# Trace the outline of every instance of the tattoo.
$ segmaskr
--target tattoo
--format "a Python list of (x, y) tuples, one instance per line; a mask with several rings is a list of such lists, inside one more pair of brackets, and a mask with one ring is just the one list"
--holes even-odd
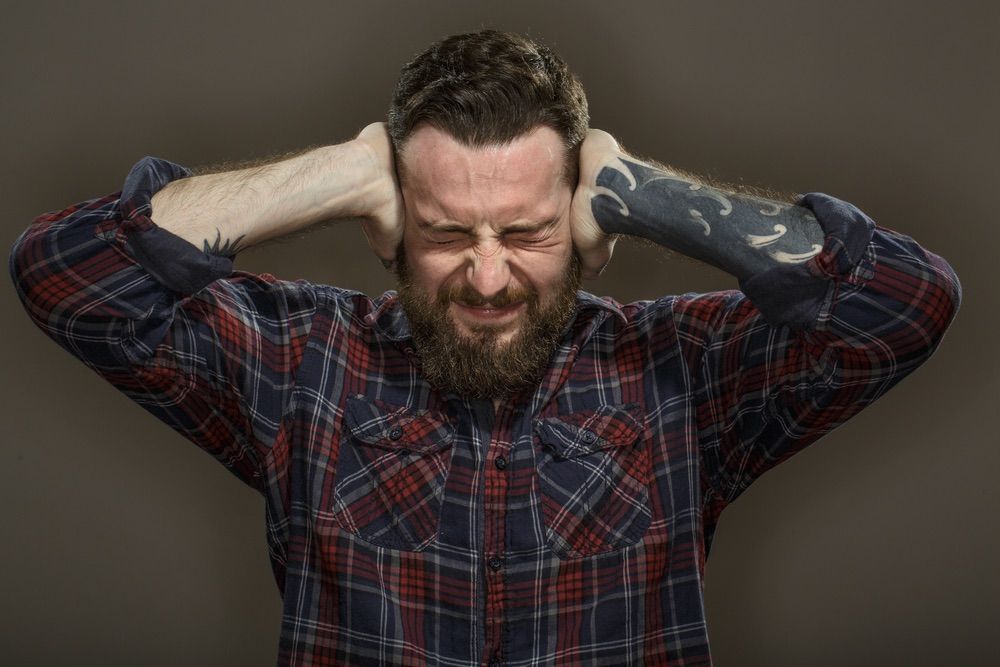
[(824, 232), (812, 212), (804, 207), (756, 196), (722, 191), (655, 167), (622, 158), (612, 166), (603, 167), (596, 180), (596, 191), (591, 204), (594, 218), (605, 233), (639, 236), (715, 266), (742, 279), (777, 266), (806, 261), (820, 252), (824, 241)]
[(238, 237), (234, 240), (227, 238), (220, 248), (221, 238), (221, 232), (217, 227), (217, 236), (212, 245), (209, 245), (208, 239), (203, 239), (203, 251), (207, 254), (226, 256), (231, 258), (244, 248), (239, 246), (240, 241), (245, 237), (245, 234)]

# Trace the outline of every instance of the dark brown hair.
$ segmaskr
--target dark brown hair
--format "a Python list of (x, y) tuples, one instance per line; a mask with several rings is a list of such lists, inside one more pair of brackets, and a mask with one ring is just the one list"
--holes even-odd
[(562, 137), (567, 150), (567, 181), (575, 185), (578, 150), (589, 125), (588, 105), (583, 87), (562, 59), (547, 48), (519, 35), (489, 29), (476, 32), (452, 36), (434, 44), (402, 68), (388, 113), (388, 130), (397, 154), (417, 126), (426, 123), (446, 132), (462, 143), (475, 148), (508, 143), (539, 125), (549, 126)]

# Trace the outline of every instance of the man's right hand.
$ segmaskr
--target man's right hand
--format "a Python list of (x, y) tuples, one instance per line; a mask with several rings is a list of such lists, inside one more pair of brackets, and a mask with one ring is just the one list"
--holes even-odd
[(369, 245), (386, 268), (391, 268), (395, 262), (397, 249), (403, 237), (404, 205), (395, 169), (391, 142), (385, 123), (377, 122), (366, 126), (353, 141), (367, 151), (371, 158), (373, 186), (366, 190), (362, 228)]

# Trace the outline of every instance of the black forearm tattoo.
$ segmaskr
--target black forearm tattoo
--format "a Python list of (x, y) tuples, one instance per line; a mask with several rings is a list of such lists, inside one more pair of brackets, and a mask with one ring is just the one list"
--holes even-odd
[(244, 248), (239, 246), (240, 241), (245, 237), (245, 234), (238, 237), (234, 240), (227, 238), (224, 243), (220, 246), (222, 242), (221, 236), (221, 232), (217, 227), (217, 236), (214, 242), (210, 245), (207, 238), (203, 240), (203, 251), (207, 254), (226, 256), (231, 258)]
[(820, 252), (824, 241), (824, 232), (811, 211), (804, 207), (754, 196), (725, 192), (626, 158), (621, 158), (617, 166), (605, 166), (596, 177), (596, 193), (592, 200), (592, 213), (604, 233), (639, 236), (719, 268), (741, 279), (780, 265), (803, 262)]

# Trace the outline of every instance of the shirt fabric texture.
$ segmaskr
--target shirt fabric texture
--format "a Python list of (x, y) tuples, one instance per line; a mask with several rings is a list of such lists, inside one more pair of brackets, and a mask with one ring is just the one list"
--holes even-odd
[(132, 168), (121, 191), (39, 216), (14, 244), (8, 266), (29, 316), (48, 336), (149, 412), (213, 456), (265, 498), (267, 549), (283, 603), (279, 665), (603, 665), (711, 665), (703, 595), (705, 564), (720, 513), (760, 475), (838, 426), (890, 389), (933, 353), (960, 305), (961, 285), (949, 264), (904, 235), (879, 226), (855, 206), (821, 193), (807, 194), (797, 202), (813, 211), (826, 233), (823, 250), (807, 262), (779, 267), (741, 281), (739, 290), (686, 294), (624, 304), (582, 292), (546, 375), (534, 392), (499, 406), (432, 390), (422, 378), (408, 325), (394, 291), (372, 299), (356, 291), (234, 270), (231, 258), (208, 254), (150, 221), (150, 197), (169, 182), (192, 174), (182, 166), (147, 156)]

